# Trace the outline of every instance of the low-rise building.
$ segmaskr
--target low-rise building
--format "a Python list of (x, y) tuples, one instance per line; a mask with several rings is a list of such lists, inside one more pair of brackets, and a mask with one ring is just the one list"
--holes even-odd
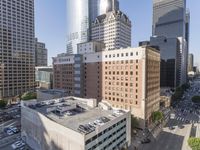
[(61, 98), (67, 96), (67, 94), (65, 90), (51, 89), (47, 89), (49, 90), (37, 90), (37, 99), (38, 101), (42, 101), (52, 99)]
[(78, 54), (82, 54), (91, 53), (102, 51), (105, 49), (105, 44), (103, 42), (95, 41), (91, 41), (89, 42), (81, 43), (77, 45), (78, 49)]
[(105, 149), (119, 149), (130, 146), (131, 140), (131, 116), (130, 112), (124, 110), (118, 109), (113, 109), (111, 106), (110, 108), (108, 103), (100, 103), (98, 108), (97, 105), (97, 99), (85, 99), (73, 97), (64, 97), (64, 98), (48, 100), (40, 102), (34, 101), (22, 102), (21, 111), (21, 119), (22, 123), (21, 132), (22, 137), (29, 146), (35, 150), (59, 149), (66, 150), (82, 150)]
[(38, 89), (52, 89), (53, 87), (53, 67), (50, 67), (45, 66), (41, 67), (35, 67), (36, 87)]

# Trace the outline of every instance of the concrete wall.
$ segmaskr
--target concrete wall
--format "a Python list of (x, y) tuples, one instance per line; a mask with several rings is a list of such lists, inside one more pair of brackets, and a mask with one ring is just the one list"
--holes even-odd
[(21, 134), (23, 139), (26, 141), (29, 146), (35, 150), (84, 150), (84, 137), (83, 135), (79, 133), (69, 129), (50, 120), (41, 114), (33, 110), (26, 107), (22, 106), (21, 112), (22, 114), (21, 123), (22, 121), (22, 126), (21, 130), (22, 130)]

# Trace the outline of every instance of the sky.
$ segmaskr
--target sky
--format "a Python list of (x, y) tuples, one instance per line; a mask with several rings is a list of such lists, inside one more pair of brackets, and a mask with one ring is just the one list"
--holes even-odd
[[(67, 25), (66, 18), (66, 0), (35, 0), (35, 35), (40, 42), (44, 42), (48, 51), (48, 64), (51, 65), (52, 63), (52, 57), (55, 57), (57, 54), (66, 52), (66, 23)], [(120, 10), (126, 14), (132, 22), (132, 46), (134, 47), (138, 46), (139, 41), (149, 40), (149, 39), (152, 34), (152, 0), (120, 0)], [(195, 61), (195, 65), (200, 65), (200, 49), (199, 45), (200, 39), (200, 0), (187, 0), (187, 8), (189, 8), (191, 17), (190, 28), (190, 47), (189, 51), (194, 54)]]

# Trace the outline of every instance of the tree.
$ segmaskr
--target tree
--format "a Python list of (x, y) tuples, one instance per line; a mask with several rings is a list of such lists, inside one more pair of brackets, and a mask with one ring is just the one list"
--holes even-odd
[(189, 138), (188, 140), (188, 144), (192, 149), (193, 150), (200, 150), (200, 138)]
[(7, 106), (7, 101), (3, 100), (0, 100), (0, 108), (3, 108)]
[(194, 96), (193, 98), (192, 96), (192, 101), (195, 103), (200, 103), (200, 96)]
[(31, 92), (27, 92), (25, 93), (21, 96), (22, 101), (23, 100), (30, 100), (38, 98), (37, 97), (36, 93)]
[(135, 117), (131, 117), (131, 125), (132, 129), (140, 127), (139, 126), (139, 122), (137, 118)]
[(155, 123), (163, 120), (164, 118), (163, 113), (159, 111), (155, 111), (157, 112), (153, 112), (152, 115), (152, 119), (153, 123)]

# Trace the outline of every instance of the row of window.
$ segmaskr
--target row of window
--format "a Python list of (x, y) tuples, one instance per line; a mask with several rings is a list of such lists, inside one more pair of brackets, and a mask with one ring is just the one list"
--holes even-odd
[[(86, 145), (100, 137), (105, 134), (111, 130), (115, 128), (121, 124), (125, 122), (126, 122), (126, 118), (124, 118), (124, 119), (113, 125), (101, 132), (97, 135), (96, 135), (89, 139), (85, 142)], [(111, 135), (114, 134), (114, 135), (120, 131), (124, 128), (126, 128), (126, 125), (125, 125), (119, 129), (111, 134)]]

